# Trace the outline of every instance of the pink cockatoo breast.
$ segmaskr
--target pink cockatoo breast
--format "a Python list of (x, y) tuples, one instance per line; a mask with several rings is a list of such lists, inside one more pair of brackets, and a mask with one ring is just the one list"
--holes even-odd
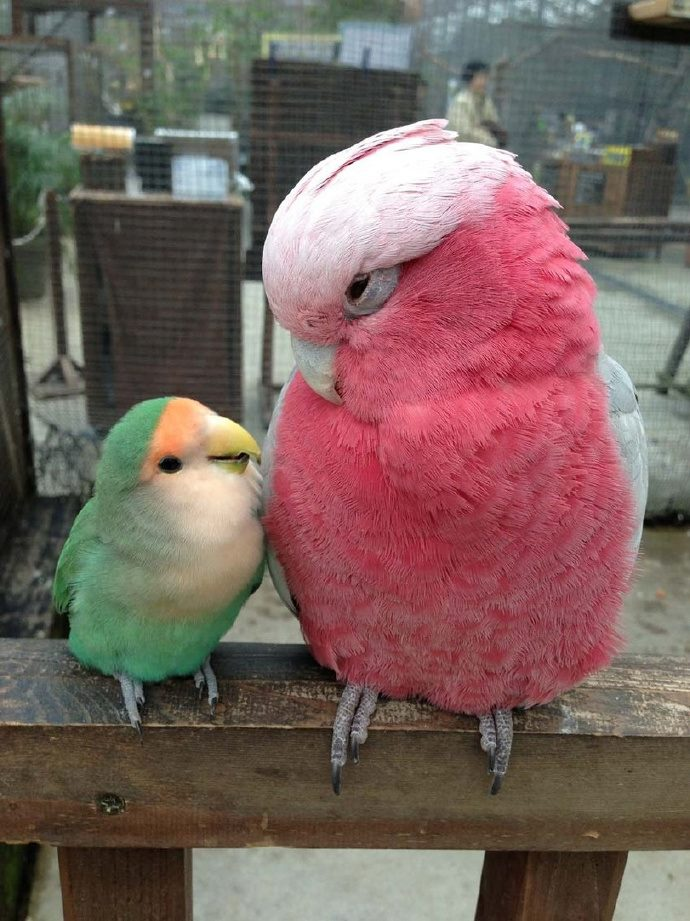
[[(339, 677), (395, 697), (421, 696), (446, 709), (478, 714), (547, 701), (606, 663), (620, 646), (617, 620), (634, 565), (632, 497), (611, 428), (605, 390), (594, 369), (600, 346), (593, 285), (553, 209), (554, 202), (506, 155), (441, 139), (421, 148), (436, 165), (421, 170), (442, 178), (447, 226), (428, 226), (416, 191), (403, 192), (392, 178), (387, 196), (408, 195), (418, 218), (372, 229), (370, 215), (354, 236), (345, 224), (336, 234), (346, 249), (338, 253), (325, 229), (336, 221), (334, 196), (352, 169), (358, 182), (379, 156), (405, 158), (396, 141), (315, 169), (286, 201), (264, 260), (268, 293), (275, 313), (296, 336), (334, 349), (340, 405), (331, 404), (311, 390), (299, 373), (292, 379), (276, 421), (271, 496), (265, 514), (267, 537), (283, 568), (305, 637), (318, 661), (336, 671)], [(342, 295), (354, 274), (394, 264), (400, 266), (400, 279), (387, 304), (372, 315), (350, 320), (343, 315)], [(301, 214), (304, 233), (296, 241), (293, 223)], [(412, 165), (402, 188), (415, 188)]]

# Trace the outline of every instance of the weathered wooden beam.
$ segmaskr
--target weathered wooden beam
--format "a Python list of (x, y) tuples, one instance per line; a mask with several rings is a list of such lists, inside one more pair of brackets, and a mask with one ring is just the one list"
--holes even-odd
[(337, 799), (329, 788), (329, 744), (339, 687), (302, 647), (223, 644), (213, 656), (222, 694), (215, 721), (210, 721), (207, 704), (198, 701), (191, 679), (148, 687), (142, 742), (126, 722), (116, 681), (82, 670), (61, 641), (4, 641), (0, 641), (0, 836), (10, 842), (36, 841), (60, 845), (159, 848), (269, 846), (605, 851), (690, 848), (690, 787), (686, 777), (690, 754), (690, 661), (653, 657), (626, 657), (553, 703), (517, 715), (512, 764), (501, 795), (489, 798), (485, 759), (479, 748), (476, 721), (412, 702), (385, 701), (377, 711), (360, 765), (346, 767), (343, 794)]
[(64, 921), (192, 921), (192, 856), (190, 850), (170, 849), (64, 848), (59, 848), (59, 862)]

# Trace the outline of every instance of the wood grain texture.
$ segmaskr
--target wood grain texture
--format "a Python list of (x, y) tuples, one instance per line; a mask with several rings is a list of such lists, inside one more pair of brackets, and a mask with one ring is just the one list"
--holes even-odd
[(136, 849), (70, 848), (61, 847), (58, 853), (63, 906), (64, 921), (192, 921), (192, 856), (189, 850)]
[(565, 853), (543, 852), (506, 852), (496, 851), (485, 854), (475, 921), (577, 921), (612, 921), (616, 903), (627, 859), (627, 852), (599, 852)]
[[(71, 846), (166, 847), (302, 846), (309, 847), (393, 847), (595, 851), (690, 848), (690, 787), (680, 776), (690, 758), (690, 662), (656, 657), (627, 657), (550, 705), (515, 715), (516, 733), (510, 771), (500, 797), (489, 797), (485, 760), (479, 748), (476, 721), (414, 702), (385, 701), (378, 709), (359, 765), (346, 767), (343, 794), (337, 799), (330, 790), (328, 757), (331, 727), (340, 690), (330, 674), (317, 666), (303, 647), (223, 643), (213, 657), (222, 697), (213, 723), (204, 702), (199, 702), (190, 679), (147, 687), (143, 743), (126, 723), (116, 681), (83, 670), (60, 641), (0, 641), (0, 748), (4, 757), (0, 780), (0, 834), (6, 841), (35, 841)], [(114, 814), (103, 807), (104, 793), (120, 797), (124, 808)]]

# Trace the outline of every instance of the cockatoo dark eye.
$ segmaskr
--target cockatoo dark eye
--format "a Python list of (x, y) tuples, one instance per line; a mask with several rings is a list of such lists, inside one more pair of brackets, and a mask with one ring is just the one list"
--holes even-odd
[(366, 274), (355, 276), (346, 292), (344, 307), (345, 314), (348, 318), (353, 319), (373, 314), (385, 304), (397, 286), (400, 274), (400, 266), (395, 266), (388, 268), (378, 269)]
[(370, 275), (364, 275), (364, 276), (356, 278), (349, 287), (347, 294), (349, 300), (354, 301), (359, 300), (364, 293), (370, 280)]
[(182, 461), (177, 456), (169, 455), (159, 459), (158, 466), (162, 472), (172, 474), (177, 472), (182, 469), (183, 465)]

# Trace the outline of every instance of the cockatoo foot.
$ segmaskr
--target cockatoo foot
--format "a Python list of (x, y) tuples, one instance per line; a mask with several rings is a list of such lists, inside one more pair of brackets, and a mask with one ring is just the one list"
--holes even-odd
[(343, 693), (337, 709), (333, 730), (331, 750), (331, 776), (333, 789), (336, 795), (340, 795), (342, 784), (342, 770), (347, 761), (348, 743), (349, 742), (354, 763), (358, 763), (360, 746), (366, 741), (370, 719), (375, 711), (378, 699), (378, 691), (359, 685), (348, 684)]
[(479, 717), (480, 741), (481, 748), (488, 754), (488, 769), (493, 778), (490, 790), (491, 796), (499, 793), (507, 770), (512, 746), (513, 733), (512, 710), (496, 709)]

